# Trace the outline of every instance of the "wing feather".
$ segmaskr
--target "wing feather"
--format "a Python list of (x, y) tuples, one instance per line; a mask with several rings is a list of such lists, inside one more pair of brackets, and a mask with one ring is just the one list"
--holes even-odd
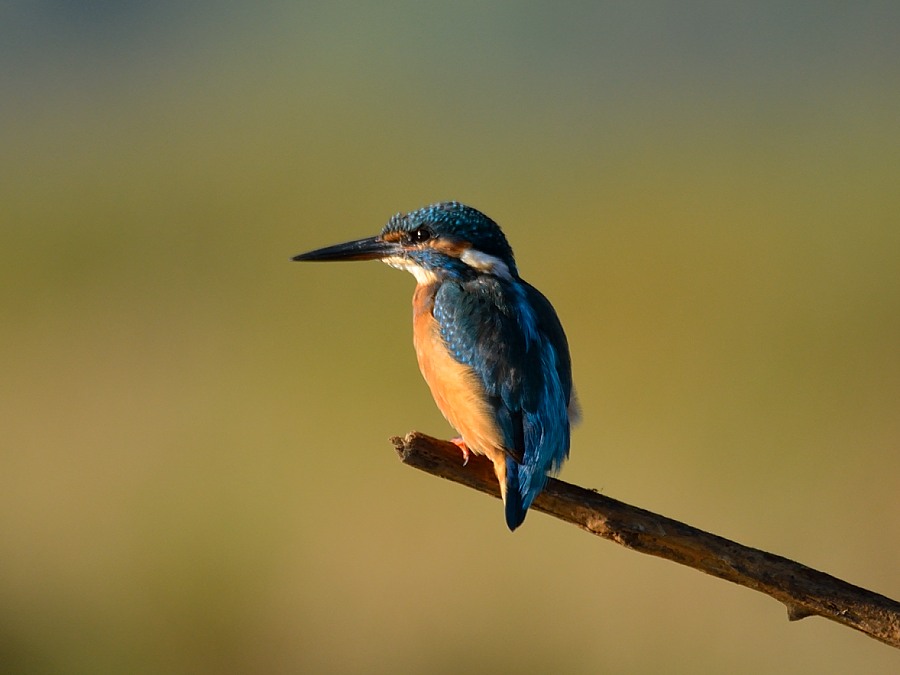
[(556, 471), (568, 455), (570, 435), (568, 409), (572, 393), (571, 363), (565, 334), (553, 308), (543, 295), (531, 286), (521, 281), (506, 281), (490, 275), (479, 275), (469, 281), (445, 281), (436, 292), (433, 312), (440, 328), (441, 335), (454, 359), (472, 368), (481, 381), (504, 437), (506, 449), (515, 461), (508, 471), (508, 487), (519, 492), (521, 513), (512, 517), (517, 526), (534, 498), (544, 486), (548, 471)]

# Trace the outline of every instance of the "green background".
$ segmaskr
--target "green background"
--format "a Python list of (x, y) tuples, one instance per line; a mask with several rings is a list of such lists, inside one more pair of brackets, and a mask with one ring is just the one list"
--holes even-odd
[(897, 599), (900, 594), (900, 9), (898, 3), (611, 3), (593, 2), (179, 3), (47, 2), (0, 4), (0, 669), (7, 673), (567, 672), (679, 673), (898, 672), (900, 653), (819, 617), (789, 625), (784, 607), (763, 595), (609, 544), (535, 512), (514, 535), (505, 530), (500, 503), (400, 465), (387, 438), (414, 429), (451, 437), (417, 370), (411, 342), (411, 277), (374, 263), (319, 266), (289, 263), (299, 251), (376, 233), (392, 213), (455, 198), (484, 210), (506, 228), (524, 277), (551, 297), (568, 331), (583, 410), (564, 479), (801, 562)]

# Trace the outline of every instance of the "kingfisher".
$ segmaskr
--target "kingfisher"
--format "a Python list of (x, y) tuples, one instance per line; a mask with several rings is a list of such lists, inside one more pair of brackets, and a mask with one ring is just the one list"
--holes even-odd
[(392, 216), (378, 235), (318, 249), (294, 256), (294, 261), (333, 261), (380, 260), (390, 266), (411, 272), (417, 283), (413, 298), (413, 339), (419, 367), (441, 412), (461, 438), (454, 439), (467, 463), (470, 452), (487, 457), (493, 463), (505, 509), (505, 522), (511, 531), (521, 525), (534, 499), (544, 489), (548, 474), (557, 472), (569, 454), (571, 428), (579, 419), (579, 409), (573, 387), (568, 341), (556, 312), (545, 296), (520, 277), (511, 247), (497, 223), (475, 208), (450, 200)]

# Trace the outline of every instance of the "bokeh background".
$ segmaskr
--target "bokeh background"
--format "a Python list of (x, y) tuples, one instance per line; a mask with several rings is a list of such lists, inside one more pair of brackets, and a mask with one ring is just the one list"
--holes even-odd
[(584, 414), (563, 478), (745, 543), (786, 556), (894, 598), (900, 597), (900, 9), (896, 2), (829, 3), (389, 2), (46, 2), (0, 4), (0, 669), (5, 673), (597, 673), (885, 673), (900, 670), (897, 651), (821, 618), (789, 624), (783, 607), (767, 597), (607, 543), (534, 512), (514, 536), (505, 530), (500, 503), (400, 465), (387, 438), (414, 429), (450, 437), (415, 367), (410, 321), (411, 276), (374, 264), (304, 266), (288, 262), (299, 251), (375, 233), (392, 213), (448, 198), (469, 202), (501, 222), (513, 242), (523, 275), (552, 298), (568, 330)]

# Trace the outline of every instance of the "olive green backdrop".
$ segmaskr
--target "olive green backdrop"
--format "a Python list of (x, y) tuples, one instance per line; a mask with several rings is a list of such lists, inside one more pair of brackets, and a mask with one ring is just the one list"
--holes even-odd
[(563, 478), (900, 598), (900, 11), (896, 3), (367, 3), (10, 2), (0, 7), (0, 670), (9, 673), (660, 673), (897, 672), (900, 652), (819, 618), (790, 625), (777, 602), (670, 563), (638, 555), (533, 512), (515, 535), (506, 531), (499, 502), (400, 466), (387, 439), (412, 429), (451, 436), (420, 378), (411, 344), (411, 277), (374, 263), (312, 266), (288, 262), (299, 251), (375, 233), (393, 212), (454, 198), (483, 209), (506, 229), (525, 277), (552, 298), (567, 329), (584, 413)]

